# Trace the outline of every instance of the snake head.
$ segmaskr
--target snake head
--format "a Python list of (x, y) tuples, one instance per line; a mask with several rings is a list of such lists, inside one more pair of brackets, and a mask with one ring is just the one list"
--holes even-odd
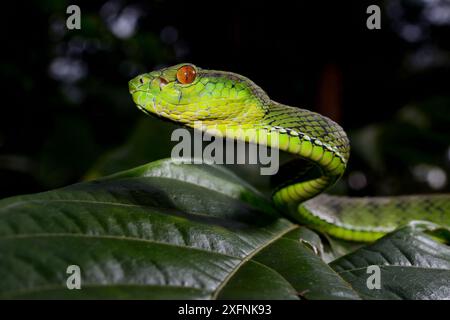
[(191, 125), (195, 122), (200, 121), (207, 123), (215, 123), (220, 122), (233, 125), (247, 123), (253, 123), (265, 115), (265, 107), (270, 101), (265, 92), (250, 80), (240, 75), (228, 72), (201, 69), (192, 64), (183, 63), (137, 76), (129, 82), (129, 89), (134, 101), (140, 110), (172, 121)]

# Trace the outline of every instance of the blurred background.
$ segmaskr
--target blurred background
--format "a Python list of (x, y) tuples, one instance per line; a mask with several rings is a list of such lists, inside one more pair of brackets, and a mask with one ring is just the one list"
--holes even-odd
[[(416, 193), (449, 192), (450, 185), (450, 1), (440, 0), (341, 1), (275, 1), (271, 6), (256, 2), (211, 1), (207, 2), (179, 1), (80, 1), (42, 0), (23, 3), (9, 2), (2, 18), (2, 56), (0, 71), (2, 80), (0, 126), (0, 198), (56, 188), (85, 179), (104, 175), (170, 156), (171, 147), (170, 136), (174, 126), (146, 116), (135, 107), (128, 92), (127, 80), (141, 73), (181, 62), (191, 62), (203, 68), (233, 71), (247, 76), (263, 88), (273, 100), (317, 111), (339, 122), (351, 136), (352, 152), (348, 172), (332, 192), (353, 195), (386, 195)], [(368, 30), (366, 7), (375, 3), (381, 7), (381, 30)], [(66, 29), (67, 7), (75, 3), (81, 8), (81, 30)]]

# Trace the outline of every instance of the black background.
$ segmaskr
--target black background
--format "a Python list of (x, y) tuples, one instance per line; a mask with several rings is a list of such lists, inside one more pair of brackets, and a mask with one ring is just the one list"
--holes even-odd
[[(25, 193), (42, 191), (80, 181), (101, 160), (109, 166), (99, 165), (98, 174), (106, 174), (170, 155), (169, 137), (154, 120), (147, 119), (134, 107), (128, 92), (127, 81), (137, 74), (180, 62), (191, 62), (201, 67), (231, 71), (245, 75), (264, 88), (273, 100), (317, 111), (339, 122), (355, 139), (348, 175), (356, 171), (364, 174), (368, 182), (355, 189), (345, 178), (336, 192), (358, 195), (449, 191), (448, 182), (435, 188), (413, 168), (423, 166), (426, 177), (431, 167), (449, 175), (450, 117), (449, 86), (450, 16), (437, 22), (426, 18), (429, 11), (439, 12), (429, 1), (273, 1), (268, 3), (240, 1), (81, 1), (75, 2), (47, 0), (8, 4), (3, 13), (2, 24), (3, 59), (0, 63), (2, 82), (0, 126), (0, 198)], [(106, 154), (129, 143), (139, 121), (146, 121), (150, 131), (149, 149), (142, 155), (134, 148), (111, 160)], [(138, 12), (139, 18), (131, 35), (120, 39), (109, 26), (128, 10)], [(75, 81), (66, 75), (55, 76), (52, 66), (60, 71), (63, 66), (54, 63), (59, 58), (82, 66), (83, 75)], [(69, 4), (78, 4), (81, 9), (81, 30), (65, 30), (66, 9)], [(366, 28), (367, 7), (372, 4), (379, 5), (382, 13), (381, 30), (370, 30)], [(404, 36), (407, 24), (421, 34), (414, 39)], [(176, 30), (176, 37), (167, 40), (167, 30)], [(442, 5), (443, 10), (449, 10), (443, 1), (435, 1), (434, 6)], [(368, 138), (374, 125), (377, 139)], [(402, 111), (407, 106), (414, 106), (413, 111)]]

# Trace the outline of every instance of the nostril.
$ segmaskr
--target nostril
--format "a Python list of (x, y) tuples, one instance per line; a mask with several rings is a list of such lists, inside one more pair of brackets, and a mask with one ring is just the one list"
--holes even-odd
[(142, 84), (144, 84), (144, 80), (141, 76), (141, 78), (139, 78), (139, 82)]

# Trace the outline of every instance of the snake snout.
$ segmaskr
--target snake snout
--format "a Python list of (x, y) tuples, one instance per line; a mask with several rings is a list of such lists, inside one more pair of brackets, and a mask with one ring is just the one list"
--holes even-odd
[(138, 81), (139, 76), (137, 77), (136, 77), (129, 81), (128, 84), (129, 92), (132, 94), (138, 90), (139, 79)]

